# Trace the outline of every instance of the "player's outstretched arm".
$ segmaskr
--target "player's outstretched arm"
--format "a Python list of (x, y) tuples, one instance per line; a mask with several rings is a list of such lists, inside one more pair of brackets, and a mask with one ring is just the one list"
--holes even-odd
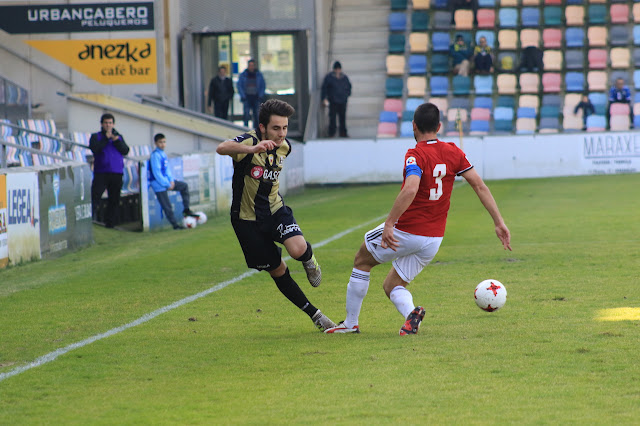
[(221, 155), (228, 155), (245, 154), (265, 152), (266, 151), (272, 149), (276, 146), (275, 142), (270, 140), (266, 140), (262, 141), (255, 145), (248, 145), (232, 140), (227, 140), (218, 145), (216, 152)]
[(495, 231), (497, 236), (503, 244), (504, 249), (512, 250), (510, 244), (510, 232), (503, 220), (496, 202), (490, 190), (486, 185), (475, 169), (471, 169), (462, 174), (462, 175), (472, 187), (480, 200), (493, 219), (495, 227)]

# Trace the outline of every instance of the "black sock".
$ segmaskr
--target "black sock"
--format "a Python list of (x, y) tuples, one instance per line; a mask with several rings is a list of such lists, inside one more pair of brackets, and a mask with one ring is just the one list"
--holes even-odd
[(303, 292), (291, 277), (288, 268), (287, 268), (284, 274), (279, 277), (272, 277), (281, 293), (289, 300), (300, 309), (306, 313), (311, 317), (317, 312), (317, 308), (311, 304)]
[(307, 241), (307, 248), (304, 254), (295, 260), (302, 262), (305, 262), (311, 259), (313, 252), (311, 245)]

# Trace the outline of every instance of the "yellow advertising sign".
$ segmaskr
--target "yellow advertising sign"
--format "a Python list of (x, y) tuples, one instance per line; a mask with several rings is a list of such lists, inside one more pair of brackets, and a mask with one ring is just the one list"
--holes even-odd
[(8, 249), (7, 226), (8, 222), (7, 207), (7, 198), (6, 175), (0, 175), (0, 268), (6, 267), (8, 263)]
[(29, 45), (65, 64), (75, 70), (103, 84), (148, 84), (157, 82), (156, 39), (110, 39), (108, 40), (24, 40)]

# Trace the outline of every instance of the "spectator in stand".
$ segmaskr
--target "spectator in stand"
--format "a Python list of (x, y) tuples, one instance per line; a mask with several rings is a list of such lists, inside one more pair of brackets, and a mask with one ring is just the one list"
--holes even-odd
[(476, 73), (486, 75), (490, 74), (494, 72), (493, 61), (492, 55), (491, 48), (487, 43), (486, 37), (480, 37), (478, 45), (475, 46), (474, 51), (474, 66)]
[(450, 56), (453, 61), (453, 73), (462, 76), (468, 76), (470, 67), (470, 59), (472, 52), (470, 48), (466, 43), (462, 34), (457, 34), (454, 42), (450, 47)]
[(262, 73), (257, 69), (255, 59), (248, 60), (247, 69), (240, 74), (237, 87), (243, 106), (243, 118), (244, 124), (247, 128), (250, 117), (252, 119), (254, 128), (257, 128), (259, 122), (258, 117), (259, 108), (264, 99), (266, 87), (266, 84)]
[(520, 64), (516, 72), (535, 72), (542, 73), (544, 69), (543, 58), (543, 52), (538, 48), (534, 46), (529, 46), (522, 50)]
[(214, 116), (216, 117), (227, 120), (228, 116), (229, 103), (235, 93), (231, 79), (227, 75), (227, 70), (226, 66), (222, 65), (218, 68), (218, 75), (211, 79), (208, 92), (207, 101), (207, 107), (210, 112), (213, 103)]
[(333, 65), (333, 71), (327, 74), (324, 79), (321, 91), (321, 97), (325, 106), (329, 106), (329, 123), (328, 136), (333, 137), (336, 132), (336, 116), (338, 117), (339, 123), (339, 133), (340, 137), (348, 137), (346, 125), (346, 111), (348, 98), (351, 94), (351, 84), (349, 78), (342, 71), (341, 63), (337, 60)]
[(581, 101), (576, 105), (574, 112), (575, 116), (581, 108), (583, 111), (583, 130), (586, 130), (587, 124), (586, 126), (588, 116), (595, 113), (595, 107), (591, 102), (586, 94), (583, 94)]
[(115, 119), (112, 114), (106, 113), (101, 116), (101, 131), (91, 135), (89, 145), (94, 157), (92, 186), (91, 190), (92, 198), (92, 211), (93, 219), (96, 220), (96, 209), (106, 188), (108, 197), (104, 221), (106, 228), (113, 228), (117, 222), (117, 213), (123, 181), (124, 157), (129, 153), (129, 148), (124, 139), (114, 128)]
[(607, 116), (608, 122), (610, 119), (610, 109), (612, 104), (617, 103), (624, 103), (629, 104), (630, 116), (630, 126), (633, 127), (634, 116), (633, 113), (633, 106), (631, 100), (631, 93), (623, 78), (617, 78), (614, 85), (610, 90), (609, 95), (609, 105), (607, 109)]

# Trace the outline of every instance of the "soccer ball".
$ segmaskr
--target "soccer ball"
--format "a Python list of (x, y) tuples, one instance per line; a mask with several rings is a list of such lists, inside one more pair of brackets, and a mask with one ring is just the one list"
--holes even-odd
[(198, 225), (202, 225), (206, 223), (207, 221), (207, 217), (205, 213), (200, 211), (199, 212), (195, 212), (195, 215), (197, 215), (197, 223)]
[(506, 302), (507, 296), (507, 292), (505, 287), (500, 281), (488, 279), (478, 284), (474, 292), (474, 298), (478, 307), (488, 312), (493, 312), (503, 307)]
[(197, 219), (191, 216), (185, 216), (183, 220), (183, 225), (187, 228), (195, 228), (197, 225)]

